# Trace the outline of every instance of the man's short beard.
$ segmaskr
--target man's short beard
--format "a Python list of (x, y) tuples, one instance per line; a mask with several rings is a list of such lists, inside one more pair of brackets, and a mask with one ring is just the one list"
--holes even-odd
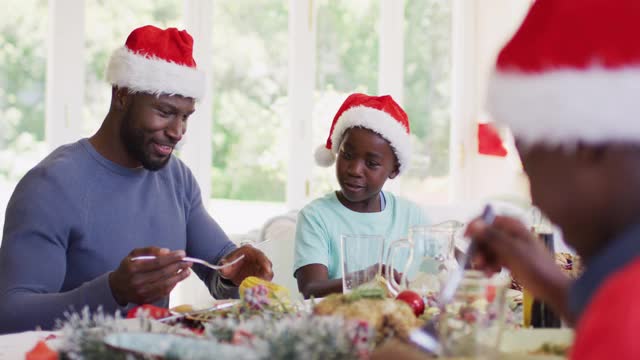
[(153, 161), (145, 151), (145, 132), (141, 129), (136, 129), (131, 126), (132, 120), (129, 108), (123, 117), (121, 125), (120, 134), (121, 140), (123, 143), (127, 152), (135, 159), (141, 163), (144, 168), (150, 171), (157, 171), (163, 168), (168, 162), (171, 156), (168, 156), (167, 159), (160, 161)]

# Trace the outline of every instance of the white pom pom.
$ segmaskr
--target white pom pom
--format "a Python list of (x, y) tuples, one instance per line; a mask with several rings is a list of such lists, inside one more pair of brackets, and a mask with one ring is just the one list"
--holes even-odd
[(332, 150), (327, 149), (325, 145), (320, 145), (316, 150), (314, 155), (316, 162), (319, 166), (326, 167), (328, 167), (332, 165), (335, 161), (335, 155), (330, 151)]

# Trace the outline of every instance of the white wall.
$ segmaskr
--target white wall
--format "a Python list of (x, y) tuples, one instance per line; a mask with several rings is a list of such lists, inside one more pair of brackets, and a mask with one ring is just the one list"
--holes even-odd
[[(522, 20), (530, 5), (531, 0), (454, 0), (454, 61), (452, 135), (451, 148), (452, 174), (454, 179), (453, 198), (455, 203), (474, 202), (497, 198), (512, 198), (521, 201), (529, 201), (527, 180), (521, 170), (519, 160), (514, 156), (502, 158), (477, 154), (477, 121), (490, 121), (486, 114), (485, 101), (488, 78), (499, 50), (511, 36)], [(509, 151), (513, 156), (515, 150), (510, 143)], [(508, 136), (504, 139), (509, 141)]]

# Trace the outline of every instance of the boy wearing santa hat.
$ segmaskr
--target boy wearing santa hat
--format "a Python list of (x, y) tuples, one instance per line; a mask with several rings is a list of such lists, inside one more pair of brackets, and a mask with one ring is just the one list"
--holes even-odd
[(386, 245), (395, 239), (407, 237), (409, 227), (428, 223), (419, 205), (381, 189), (386, 181), (406, 171), (411, 154), (408, 117), (402, 108), (389, 96), (371, 96), (355, 92), (346, 99), (334, 117), (328, 139), (316, 152), (316, 163), (326, 167), (336, 163), (336, 174), (340, 189), (310, 203), (300, 211), (296, 229), (294, 265), (294, 272), (300, 290), (305, 297), (314, 296), (318, 297), (333, 293), (342, 292), (342, 273), (340, 258), (340, 239), (343, 234), (365, 235), (384, 235)]

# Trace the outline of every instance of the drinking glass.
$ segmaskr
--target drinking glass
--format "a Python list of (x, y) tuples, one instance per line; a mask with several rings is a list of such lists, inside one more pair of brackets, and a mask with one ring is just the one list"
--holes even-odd
[(443, 312), (440, 316), (439, 331), (445, 356), (481, 358), (492, 359), (496, 358), (503, 329), (506, 312), (506, 292), (509, 282), (506, 276), (498, 274), (488, 277), (483, 272), (469, 270), (465, 272), (464, 277), (451, 302), (445, 306)]
[(381, 275), (381, 268), (384, 245), (384, 237), (380, 235), (341, 235), (341, 257), (343, 276), (343, 293), (347, 293), (360, 286), (369, 283), (375, 283), (377, 275)]

